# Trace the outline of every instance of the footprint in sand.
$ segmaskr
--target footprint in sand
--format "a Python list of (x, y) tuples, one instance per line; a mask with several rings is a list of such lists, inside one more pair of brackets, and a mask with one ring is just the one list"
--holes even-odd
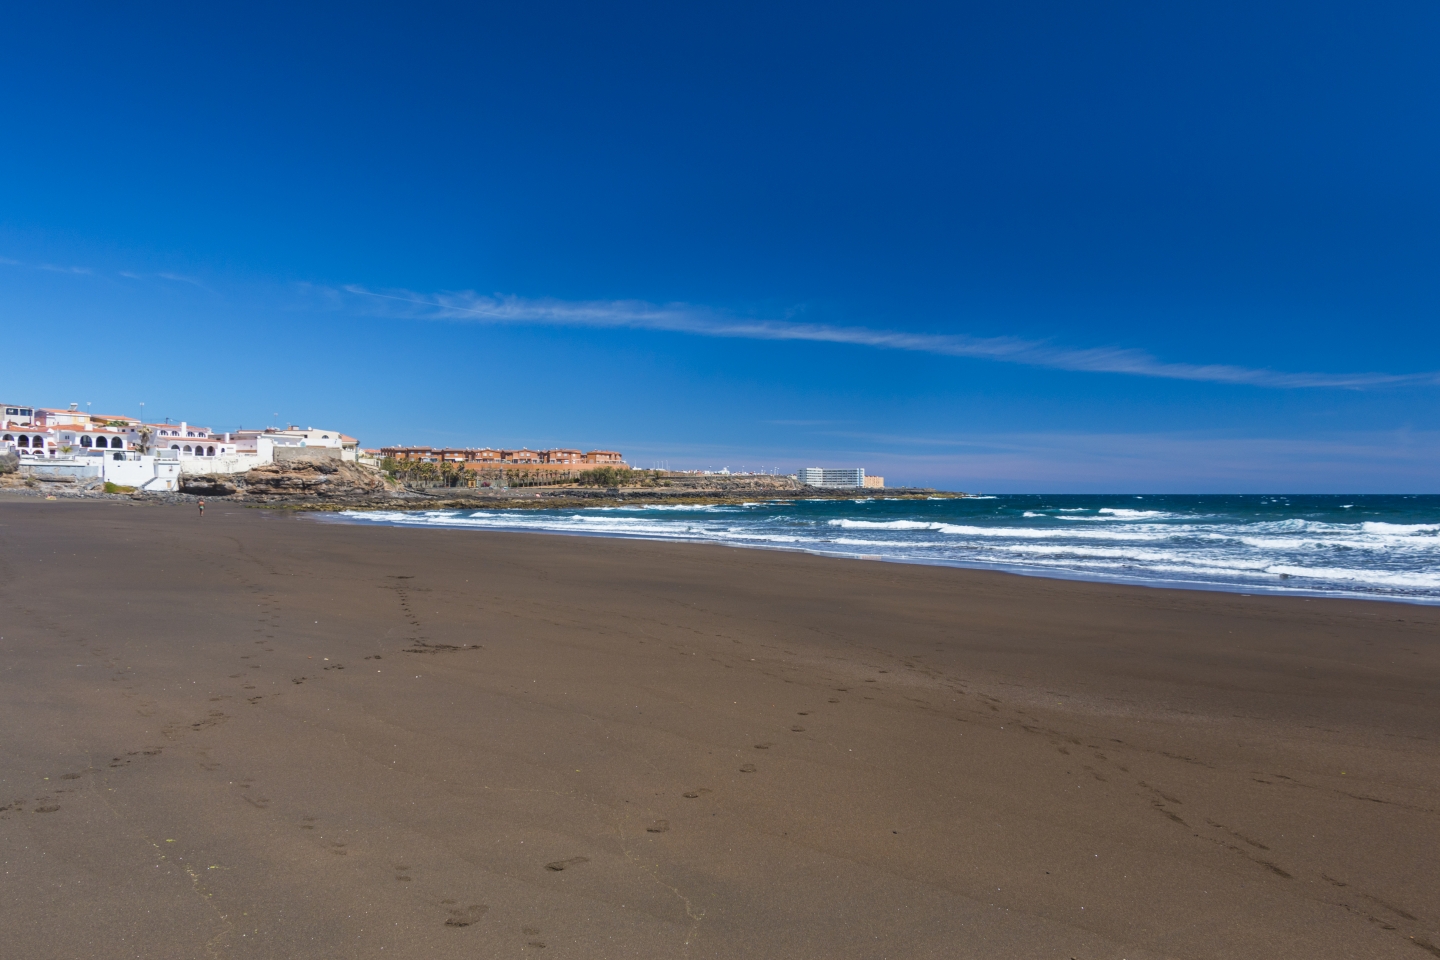
[(656, 821), (646, 828), (646, 831), (650, 833), (661, 833), (669, 831), (669, 820), (661, 819)]
[(51, 813), (59, 811), (61, 807), (54, 805), (47, 805), (34, 808), (34, 813)]
[(751, 763), (745, 763), (739, 769), (741, 773), (749, 773), (756, 772), (757, 768), (755, 764)]
[(754, 745), (754, 749), (763, 750), (768, 749), (775, 744), (771, 742), (766, 742), (762, 743), (758, 743)]
[(545, 865), (545, 869), (552, 871), (559, 872), (563, 871), (570, 867), (579, 865), (590, 861), (588, 857), (579, 856), (561, 860), (553, 861)]
[(795, 725), (790, 728), (792, 732), (805, 732), (805, 728), (803, 726)]
[[(448, 911), (449, 917), (445, 920), (444, 925), (452, 927), (467, 927), (478, 921), (488, 910), (488, 906), (483, 904), (473, 904), (463, 908), (452, 908)], [(454, 903), (454, 900), (441, 902)]]

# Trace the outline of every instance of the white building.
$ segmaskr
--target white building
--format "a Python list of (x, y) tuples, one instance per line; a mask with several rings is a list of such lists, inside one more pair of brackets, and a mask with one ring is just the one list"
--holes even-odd
[(835, 469), (812, 467), (797, 470), (797, 478), (801, 484), (825, 488), (850, 488), (867, 486), (864, 468)]
[[(217, 434), (209, 428), (187, 423), (144, 423), (133, 417), (82, 413), (75, 402), (66, 409), (36, 407), (20, 404), (0, 404), (0, 450), (14, 450), (27, 460), (37, 457), (57, 461), (52, 474), (96, 477), (105, 471), (141, 474), (173, 472), (176, 477), (183, 474), (240, 473), (277, 460), (318, 455), (355, 463), (360, 459), (358, 440), (335, 430), (291, 426)], [(113, 483), (159, 489), (146, 484), (114, 479)], [(108, 466), (100, 467), (97, 458), (103, 458)], [(149, 465), (152, 459), (166, 466)]]
[(265, 463), (274, 462), (276, 449), (315, 449), (327, 451), (337, 459), (354, 462), (359, 458), (358, 440), (334, 430), (290, 426), (284, 429), (268, 428), (261, 430), (242, 430), (235, 434), (238, 449), (243, 453), (252, 453)]
[(181, 472), (181, 460), (163, 455), (157, 456), (131, 452), (101, 458), (101, 475), (104, 480), (122, 486), (134, 487), (140, 491), (171, 492), (177, 491)]
[(130, 447), (125, 432), (119, 428), (111, 427), (99, 427), (92, 423), (81, 425), (64, 425), (52, 428), (50, 432), (60, 453), (66, 455), (86, 454), (98, 450), (124, 450)]
[(7, 423), (0, 427), (0, 449), (7, 450), (12, 449), (22, 456), (46, 456), (48, 452), (53, 454), (53, 437), (49, 431), (32, 426), (18, 426)]

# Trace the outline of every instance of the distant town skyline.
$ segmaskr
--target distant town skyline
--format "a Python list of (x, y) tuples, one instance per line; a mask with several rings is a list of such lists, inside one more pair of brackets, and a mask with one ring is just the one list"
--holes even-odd
[(372, 15), (345, 8), (35, 7), (12, 12), (0, 116), (11, 148), (0, 152), (0, 319), (8, 333), (0, 400), (233, 428), (324, 422), (368, 446), (618, 449), (638, 468), (859, 467), (897, 484), (1003, 492), (1440, 492), (1440, 190), (1437, 186), (1440, 10), (1428, 5), (1261, 4), (1193, 7), (730, 5), (712, 8), (431, 6)]

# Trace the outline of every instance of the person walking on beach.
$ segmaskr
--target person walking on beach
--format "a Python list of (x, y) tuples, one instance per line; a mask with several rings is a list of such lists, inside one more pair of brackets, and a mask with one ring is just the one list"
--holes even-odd
[(205, 503), (203, 499), (200, 499), (198, 502), (199, 516), (203, 517), (205, 507)]

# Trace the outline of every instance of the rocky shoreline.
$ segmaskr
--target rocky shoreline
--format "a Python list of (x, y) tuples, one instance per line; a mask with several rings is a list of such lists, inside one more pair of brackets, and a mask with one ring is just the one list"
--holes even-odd
[(26, 477), (11, 473), (0, 478), (0, 490), (59, 499), (119, 499), (150, 502), (190, 502), (205, 499), (237, 503), (260, 508), (312, 511), (384, 509), (569, 509), (606, 506), (739, 504), (757, 499), (914, 499), (963, 497), (968, 495), (923, 488), (859, 489), (823, 489), (801, 485), (787, 477), (755, 476), (683, 476), (646, 481), (639, 485), (614, 487), (521, 487), (511, 488), (423, 487), (404, 484), (374, 469), (336, 460), (310, 460), (263, 465), (243, 474), (183, 475), (180, 492), (159, 494), (108, 490), (99, 480), (86, 483)]

